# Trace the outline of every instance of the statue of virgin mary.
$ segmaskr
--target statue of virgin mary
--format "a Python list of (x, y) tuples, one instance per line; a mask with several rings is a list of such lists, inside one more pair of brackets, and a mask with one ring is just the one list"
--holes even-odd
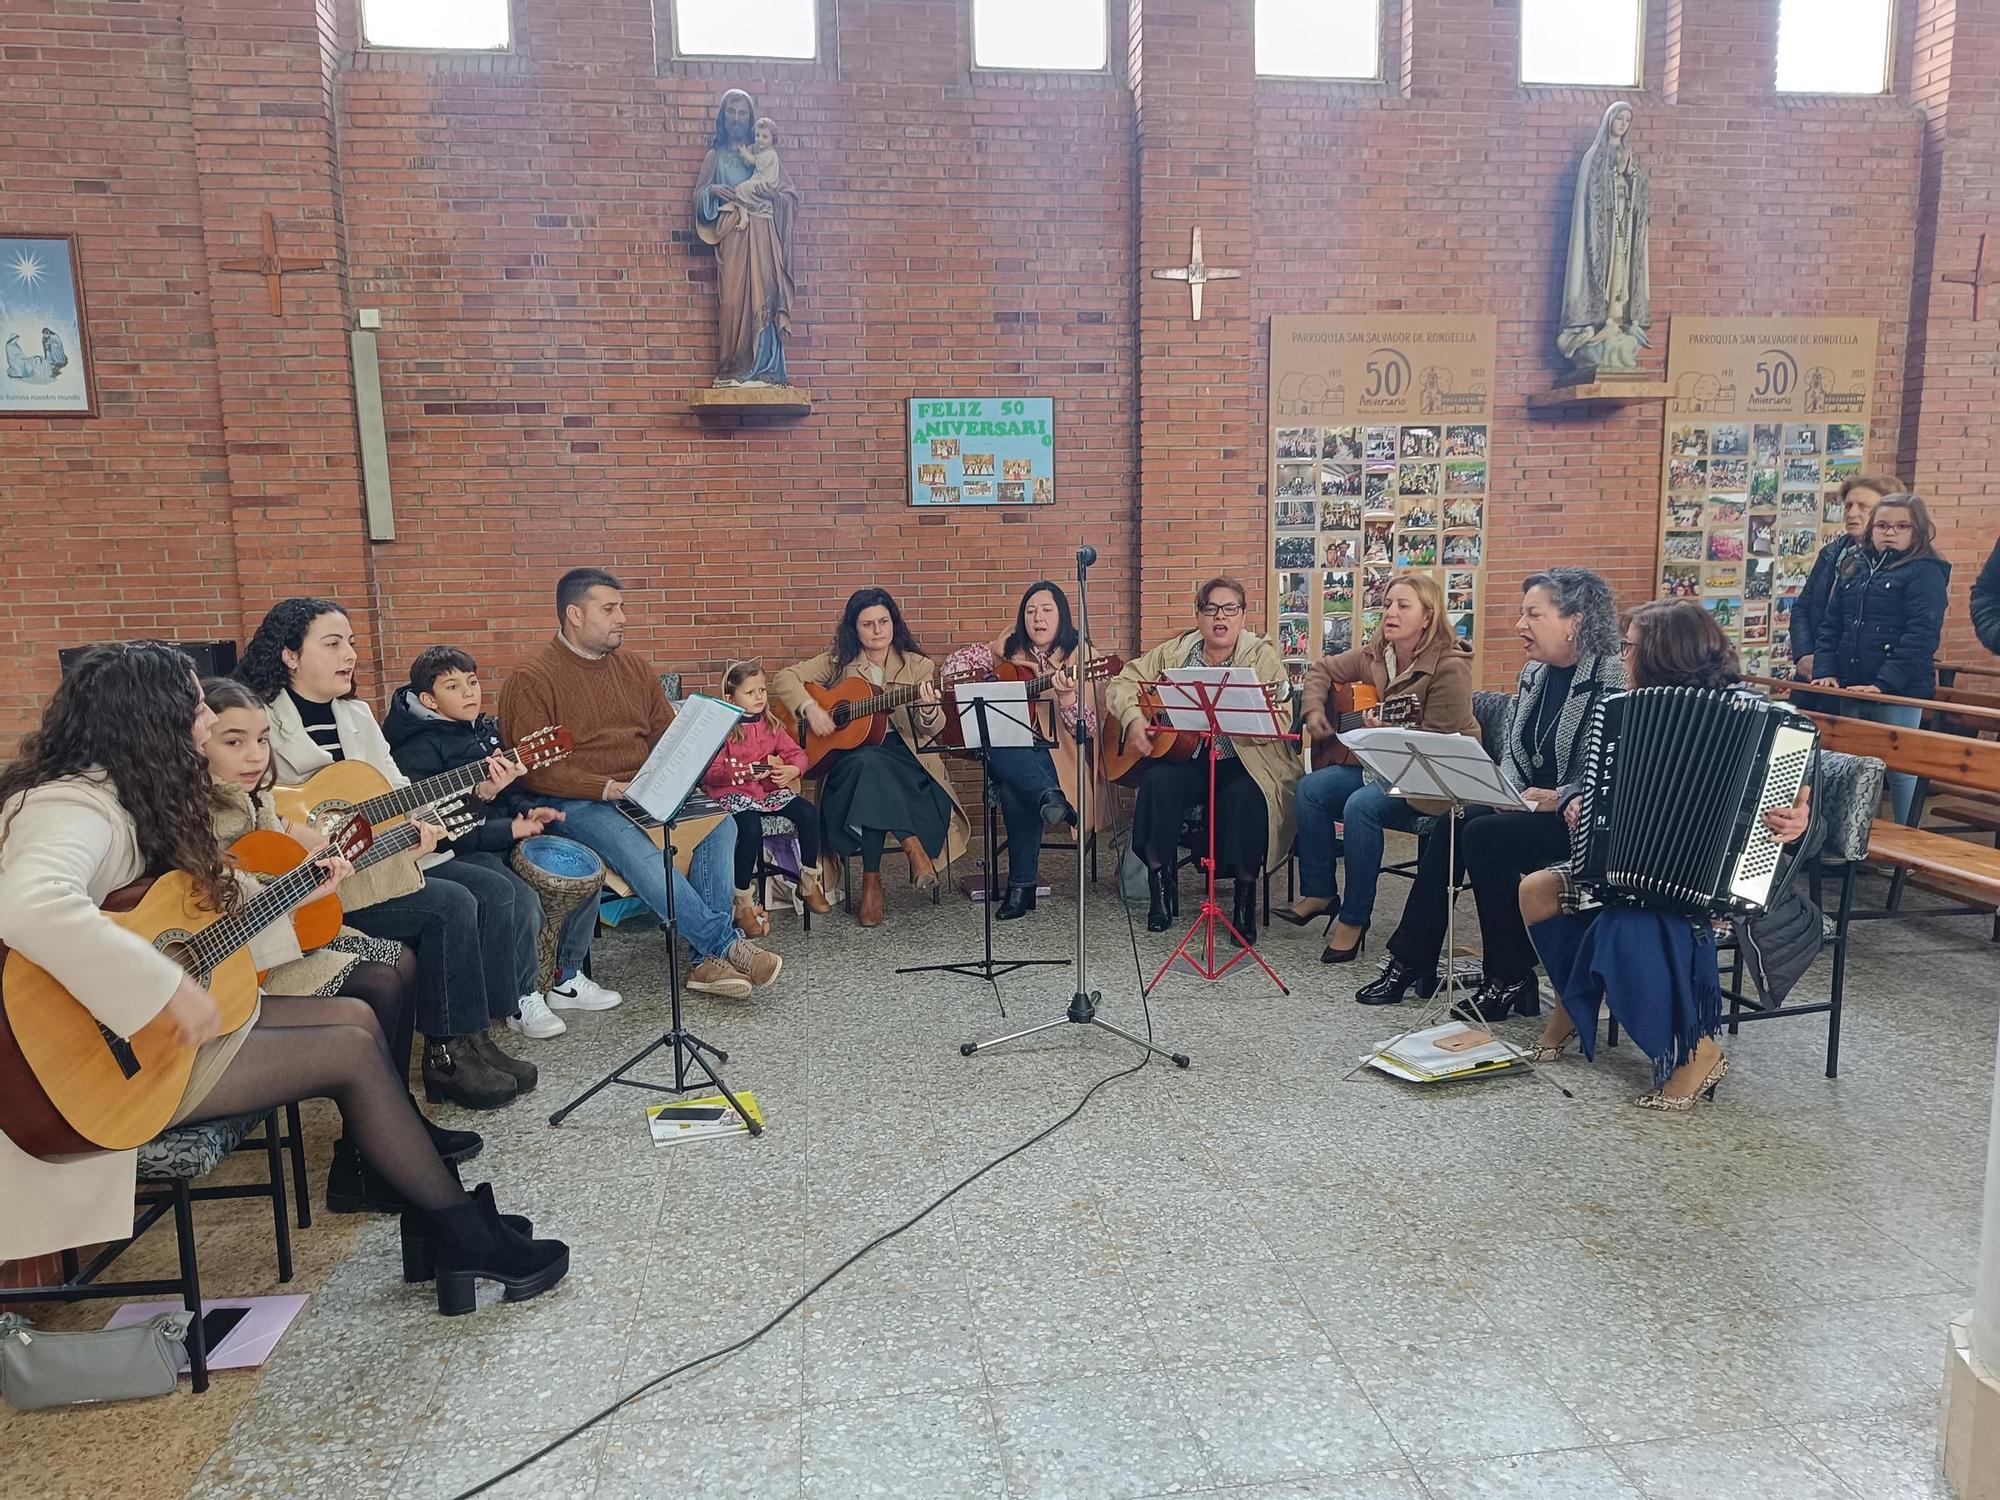
[(1593, 142), (1583, 155), (1574, 199), (1557, 348), (1585, 377), (1602, 372), (1628, 373), (1637, 369), (1639, 349), (1649, 347), (1650, 289), (1648, 266), (1650, 187), (1648, 174), (1631, 145), (1632, 106), (1622, 101), (1608, 107)]

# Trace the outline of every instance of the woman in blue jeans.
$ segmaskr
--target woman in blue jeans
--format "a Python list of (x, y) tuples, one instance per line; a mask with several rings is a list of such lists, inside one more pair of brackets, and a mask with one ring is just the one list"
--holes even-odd
[[(1912, 493), (1884, 497), (1874, 506), (1865, 543), (1843, 556), (1813, 649), (1813, 685), (1845, 687), (1860, 693), (1927, 699), (1935, 696), (1937, 681), (1935, 663), (1946, 609), (1950, 564), (1934, 551), (1935, 528), (1924, 501)], [(1919, 725), (1923, 709), (1909, 704), (1869, 704), (1842, 699), (1835, 708), (1841, 714), (1907, 728)], [(1886, 779), (1897, 821), (1907, 823), (1913, 805), (1916, 779), (1912, 774), (1891, 772)]]
[[(1361, 647), (1318, 661), (1308, 673), (1303, 691), (1304, 732), (1312, 739), (1316, 764), (1333, 751), (1338, 728), (1328, 707), (1334, 686), (1344, 684), (1370, 684), (1388, 711), (1370, 710), (1364, 722), (1373, 726), (1387, 718), (1416, 729), (1479, 736), (1471, 705), (1471, 649), (1452, 632), (1438, 582), (1429, 573), (1403, 572), (1392, 578), (1384, 597), (1382, 621), (1375, 635)], [(1339, 906), (1321, 961), (1328, 963), (1352, 962), (1361, 952), (1372, 917), (1386, 828), (1413, 831), (1427, 807), (1391, 795), (1381, 782), (1367, 780), (1359, 765), (1336, 764), (1312, 771), (1296, 787), (1301, 898), (1275, 914), (1300, 926)], [(1341, 827), (1337, 845), (1347, 864), (1347, 885), (1343, 900), (1335, 878), (1336, 822)]]
[[(1081, 693), (1074, 667), (1079, 658), (1088, 661), (1064, 591), (1054, 582), (1043, 580), (1031, 584), (1022, 596), (1012, 632), (992, 644), (962, 648), (946, 660), (946, 674), (992, 675), (995, 662), (1007, 661), (1053, 680), (1035, 707), (1036, 734), (1055, 742), (1056, 750), (1014, 746), (989, 751), (989, 768), (1006, 828), (1008, 859), (1008, 886), (995, 917), (1000, 920), (1014, 920), (1035, 909), (1043, 828), (1076, 822), (1076, 744), (1090, 741), (1096, 731), (1097, 714)], [(1094, 824), (1102, 798), (1090, 798)]]

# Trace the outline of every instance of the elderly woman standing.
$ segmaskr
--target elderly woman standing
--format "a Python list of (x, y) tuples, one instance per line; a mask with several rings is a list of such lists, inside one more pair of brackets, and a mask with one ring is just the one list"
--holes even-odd
[[(1602, 694), (1624, 688), (1619, 626), (1611, 589), (1599, 575), (1581, 568), (1559, 567), (1527, 577), (1517, 626), (1526, 657), (1498, 753), (1501, 769), (1533, 810), (1466, 809), (1456, 842), (1459, 863), (1476, 896), (1484, 959), (1483, 983), (1462, 1009), (1466, 1018), (1494, 1022), (1512, 1013), (1539, 1015), (1536, 956), (1520, 915), (1517, 893), (1521, 878), (1568, 856), (1568, 829), (1557, 811), (1560, 790), (1580, 773), (1591, 712)], [(1451, 840), (1441, 828), (1426, 841), (1409, 897), (1380, 976), (1356, 993), (1359, 1004), (1397, 1004), (1413, 988), (1425, 998), (1436, 990), (1438, 962), (1447, 932), (1450, 896), (1447, 865)]]

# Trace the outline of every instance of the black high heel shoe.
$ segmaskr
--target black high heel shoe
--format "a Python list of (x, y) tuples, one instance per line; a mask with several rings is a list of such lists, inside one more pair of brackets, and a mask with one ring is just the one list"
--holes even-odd
[(1352, 947), (1344, 949), (1334, 947), (1329, 941), (1322, 951), (1321, 962), (1327, 964), (1341, 964), (1355, 961), (1365, 948), (1369, 928), (1373, 923), (1363, 923), (1360, 928), (1358, 937)]
[(1177, 914), (1178, 908), (1177, 871), (1163, 868), (1149, 868), (1148, 876), (1149, 894), (1149, 906), (1147, 918), (1148, 932), (1162, 932), (1168, 929)]
[(1420, 971), (1391, 955), (1376, 979), (1358, 989), (1354, 997), (1357, 1003), (1368, 1005), (1399, 1004), (1413, 987), (1420, 998), (1427, 999), (1434, 995), (1440, 983), (1435, 969)]
[(1539, 992), (1536, 977), (1532, 974), (1509, 984), (1486, 980), (1466, 999), (1454, 1004), (1451, 1010), (1452, 1018), (1475, 1025), (1495, 1023), (1515, 1014), (1534, 1018), (1540, 1014)]
[(1258, 928), (1258, 890), (1256, 881), (1237, 879), (1235, 883), (1232, 915), (1233, 941), (1240, 937), (1239, 947), (1246, 943), (1253, 945)]
[(1003, 921), (1017, 919), (1036, 909), (1037, 891), (1035, 887), (1017, 887), (1009, 886), (995, 913), (995, 919)]
[[(478, 1280), (499, 1281), (508, 1301), (526, 1300), (552, 1288), (567, 1275), (570, 1259), (569, 1246), (558, 1240), (526, 1238), (508, 1226), (496, 1212), (491, 1195), (467, 1195), (447, 1209), (406, 1216), (405, 1243), (413, 1236), (425, 1242), (436, 1278), (438, 1311), (448, 1317), (474, 1311)], [(406, 1275), (410, 1263), (406, 1249)]]

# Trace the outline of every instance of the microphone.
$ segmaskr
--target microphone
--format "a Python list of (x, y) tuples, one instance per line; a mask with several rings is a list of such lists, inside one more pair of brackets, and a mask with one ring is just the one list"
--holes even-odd
[(1094, 565), (1097, 560), (1097, 551), (1092, 545), (1084, 544), (1077, 549), (1075, 556), (1080, 571)]

